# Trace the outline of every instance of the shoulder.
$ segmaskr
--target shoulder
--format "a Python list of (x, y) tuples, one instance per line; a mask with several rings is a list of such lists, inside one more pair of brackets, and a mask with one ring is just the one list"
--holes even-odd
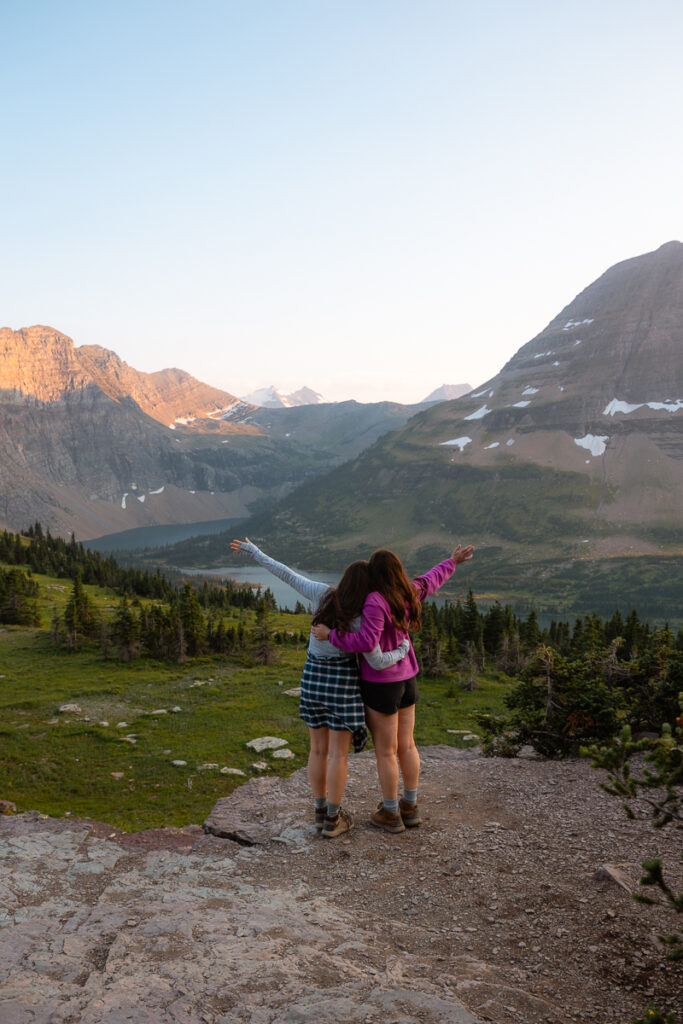
[(376, 591), (372, 591), (366, 597), (363, 610), (366, 613), (371, 610), (380, 610), (383, 612), (390, 612), (390, 607), (383, 595)]

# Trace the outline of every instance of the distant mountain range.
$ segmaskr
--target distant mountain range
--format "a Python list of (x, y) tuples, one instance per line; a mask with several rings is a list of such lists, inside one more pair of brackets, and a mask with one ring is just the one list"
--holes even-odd
[(676, 561), (683, 553), (683, 247), (672, 241), (654, 252), (615, 265), (568, 304), (532, 341), (522, 347), (496, 376), (466, 396), (428, 408), (342, 466), (302, 486), (279, 503), (275, 512), (248, 522), (247, 533), (273, 553), (311, 567), (338, 566), (383, 544), (396, 548), (415, 570), (429, 566), (457, 541), (476, 543), (479, 551), (467, 574), (482, 593), (532, 595), (549, 580), (558, 609), (580, 576), (590, 597), (604, 592), (613, 603), (634, 600), (653, 571), (653, 600), (668, 595), (664, 613), (683, 617), (683, 582)]
[[(177, 369), (142, 375), (102, 348), (82, 346), (47, 327), (0, 331), (0, 526), (18, 530), (38, 518), (53, 531), (85, 539), (145, 525), (195, 522), (252, 516), (243, 529), (274, 554), (308, 568), (337, 568), (377, 546), (394, 546), (414, 571), (429, 566), (457, 541), (476, 543), (477, 553), (466, 574), (480, 595), (534, 601), (561, 615), (581, 600), (606, 613), (613, 607), (637, 604), (641, 613), (683, 620), (683, 247), (672, 241), (655, 251), (615, 265), (577, 296), (491, 380), (455, 400), (418, 405), (338, 403), (265, 408), (205, 385)], [(224, 564), (227, 538), (217, 536), (167, 550), (170, 564)]]
[[(96, 346), (75, 347), (71, 339), (50, 327), (36, 326), (16, 331), (0, 328), (0, 527), (19, 530), (39, 520), (54, 533), (66, 535), (73, 531), (82, 540), (144, 526), (229, 519), (245, 516), (264, 500), (275, 501), (301, 482), (357, 454), (381, 435), (403, 423), (422, 406), (402, 406), (395, 403), (306, 405), (290, 408), (261, 408), (201, 382), (178, 368), (144, 374), (127, 365), (112, 351)], [(307, 400), (315, 393), (302, 389), (298, 398)]]
[(257, 390), (243, 398), (243, 402), (267, 408), (289, 408), (306, 405), (314, 405), (323, 404), (324, 400), (320, 394), (305, 386), (289, 394), (284, 394), (275, 385), (271, 385)]

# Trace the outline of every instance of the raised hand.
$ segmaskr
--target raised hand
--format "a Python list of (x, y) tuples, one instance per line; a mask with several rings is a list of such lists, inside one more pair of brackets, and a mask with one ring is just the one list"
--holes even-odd
[(244, 542), (249, 542), (249, 539), (245, 537), (244, 541), (236, 540), (238, 539), (233, 539), (230, 544), (230, 548), (235, 552), (239, 552)]
[(469, 545), (463, 548), (461, 545), (458, 545), (453, 552), (451, 556), (456, 565), (472, 558), (475, 549), (473, 545)]

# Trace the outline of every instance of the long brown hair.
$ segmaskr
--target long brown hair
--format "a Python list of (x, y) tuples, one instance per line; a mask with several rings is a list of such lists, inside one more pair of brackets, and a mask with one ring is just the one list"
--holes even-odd
[(369, 561), (370, 586), (384, 597), (389, 605), (394, 626), (401, 630), (411, 629), (416, 631), (420, 629), (422, 618), (422, 607), (415, 588), (409, 580), (399, 557), (393, 552), (387, 549), (379, 549), (372, 554)]
[(315, 613), (312, 621), (314, 625), (323, 624), (331, 628), (336, 628), (343, 633), (349, 632), (352, 621), (361, 614), (364, 602), (370, 589), (368, 561), (359, 560), (350, 564), (346, 569), (336, 588), (331, 588), (323, 597)]

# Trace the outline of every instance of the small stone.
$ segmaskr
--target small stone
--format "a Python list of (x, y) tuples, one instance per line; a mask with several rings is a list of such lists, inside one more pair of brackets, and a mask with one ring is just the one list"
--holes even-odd
[(117, 723), (117, 728), (124, 728), (128, 727), (128, 723), (124, 721)]
[(16, 813), (16, 806), (13, 802), (6, 800), (0, 800), (0, 814), (8, 815)]
[(151, 712), (149, 713), (152, 715), (165, 715), (168, 713), (166, 709), (158, 709)]
[(59, 707), (59, 713), (64, 713), (81, 714), (82, 712), (80, 706), (74, 703), (67, 703)]
[(218, 763), (204, 763), (197, 766), (197, 770), (199, 771), (218, 770), (220, 766)]
[(283, 691), (285, 695), (293, 697), (299, 697), (301, 694), (301, 689), (300, 687), (294, 688)]
[(260, 761), (252, 763), (251, 767), (257, 771), (263, 771), (267, 770), (269, 766), (266, 762)]
[(187, 765), (187, 762), (184, 760), (177, 759), (172, 761), (173, 766), (181, 766), (183, 767)]
[(269, 749), (273, 750), (281, 747), (285, 747), (289, 744), (287, 740), (270, 736), (266, 736), (253, 739), (245, 744), (247, 747), (257, 752)]
[(291, 750), (287, 748), (280, 749), (274, 750), (272, 756), (279, 759), (291, 759), (295, 757), (295, 754)]
[(109, 726), (109, 722), (105, 720), (103, 720), (98, 723), (101, 727), (107, 727)]
[(117, 772), (115, 771), (110, 773), (111, 777), (115, 779), (119, 780), (125, 777), (125, 773), (123, 772)]
[(593, 880), (608, 881), (613, 883), (630, 893), (632, 892), (632, 885), (630, 880), (624, 870), (620, 866), (604, 864), (600, 866), (593, 874)]
[(177, 713), (182, 711), (182, 708), (179, 706), (175, 706), (170, 710), (174, 713)]
[(220, 769), (220, 774), (227, 774), (241, 776), (245, 776), (246, 778), (246, 773), (239, 769), (225, 766)]

